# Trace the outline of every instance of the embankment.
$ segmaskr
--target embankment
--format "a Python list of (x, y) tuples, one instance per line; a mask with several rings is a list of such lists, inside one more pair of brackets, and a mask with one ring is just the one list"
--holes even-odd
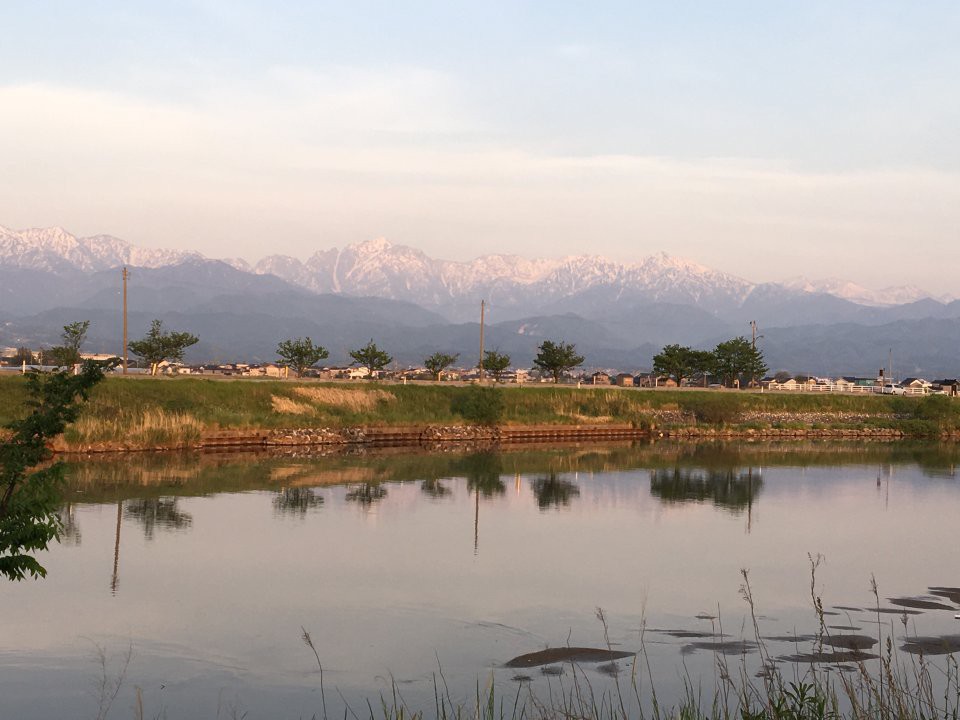
[[(956, 437), (960, 427), (960, 402), (944, 396), (913, 398), (867, 395), (784, 394), (707, 390), (655, 390), (559, 386), (508, 386), (495, 389), (439, 384), (332, 383), (249, 380), (229, 381), (185, 377), (179, 378), (110, 378), (95, 389), (78, 420), (55, 445), (61, 452), (334, 444), (424, 444), (457, 441), (492, 444), (560, 440), (615, 440), (657, 437), (725, 438), (736, 437), (769, 438), (823, 437), (896, 439), (906, 437)], [(5, 423), (27, 412), (26, 386), (21, 377), (0, 377), (0, 423)]]

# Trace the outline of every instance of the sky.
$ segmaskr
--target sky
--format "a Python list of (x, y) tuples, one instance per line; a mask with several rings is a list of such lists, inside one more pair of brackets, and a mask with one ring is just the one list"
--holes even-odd
[(498, 2), (297, 2), (230, 0), (126, 1), (0, 2), (0, 225), (15, 228), (61, 226), (78, 235), (112, 234), (143, 246), (198, 250), (210, 256), (256, 259), (276, 253), (305, 258), (316, 251), (382, 236), (442, 258), (463, 260), (492, 252), (546, 257), (596, 253), (628, 262), (662, 250), (753, 280), (840, 277), (872, 287), (915, 285), (937, 293), (960, 295), (955, 271), (960, 263), (960, 4), (954, 0), (786, 3), (767, 0), (715, 2)]

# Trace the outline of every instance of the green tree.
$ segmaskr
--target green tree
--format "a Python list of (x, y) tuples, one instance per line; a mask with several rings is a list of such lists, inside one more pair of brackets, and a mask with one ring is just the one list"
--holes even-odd
[(51, 348), (50, 355), (56, 365), (61, 366), (71, 366), (81, 362), (80, 350), (85, 340), (90, 324), (90, 320), (74, 322), (64, 326), (61, 336), (62, 344)]
[(716, 374), (720, 376), (724, 384), (730, 386), (737, 380), (745, 379), (752, 380), (763, 376), (768, 370), (763, 358), (762, 352), (757, 349), (745, 337), (741, 336), (718, 344), (713, 353)]
[(671, 378), (680, 386), (683, 380), (694, 376), (700, 368), (698, 366), (703, 362), (700, 352), (688, 347), (677, 344), (671, 344), (664, 347), (661, 352), (653, 357), (653, 371), (659, 375), (665, 375)]
[(187, 332), (165, 332), (162, 328), (162, 320), (154, 319), (150, 329), (142, 339), (130, 342), (127, 347), (131, 352), (149, 362), (151, 367), (151, 375), (156, 375), (159, 364), (165, 361), (182, 360), (186, 348), (197, 343), (199, 338)]
[(440, 352), (435, 352), (424, 360), (424, 365), (435, 377), (439, 383), (443, 371), (454, 364), (459, 357), (459, 354), (452, 355)]
[(576, 344), (560, 342), (556, 343), (546, 340), (538, 348), (539, 352), (534, 361), (534, 366), (542, 372), (552, 376), (557, 384), (561, 375), (584, 363), (584, 357), (576, 354)]
[(354, 364), (367, 367), (371, 372), (371, 379), (376, 372), (383, 369), (393, 360), (392, 356), (381, 350), (377, 346), (371, 339), (365, 347), (348, 352)]
[(51, 541), (58, 539), (63, 525), (58, 513), (63, 482), (63, 467), (61, 463), (45, 464), (52, 455), (46, 443), (62, 433), (66, 425), (76, 420), (82, 403), (92, 387), (102, 380), (105, 364), (86, 361), (77, 375), (64, 372), (27, 374), (29, 415), (6, 426), (13, 434), (0, 445), (0, 574), (12, 580), (46, 576), (46, 571), (32, 554), (46, 550)]
[(13, 359), (14, 364), (21, 365), (24, 363), (32, 365), (35, 361), (34, 355), (30, 349), (26, 347), (21, 347), (17, 349)]
[(321, 360), (328, 358), (329, 353), (324, 347), (313, 344), (310, 337), (282, 341), (278, 344), (277, 351), (281, 363), (294, 369), (297, 377), (302, 377), (305, 371)]
[(506, 354), (502, 354), (495, 350), (491, 350), (484, 353), (483, 368), (492, 376), (496, 382), (499, 382), (507, 369), (509, 368), (511, 360), (510, 356)]

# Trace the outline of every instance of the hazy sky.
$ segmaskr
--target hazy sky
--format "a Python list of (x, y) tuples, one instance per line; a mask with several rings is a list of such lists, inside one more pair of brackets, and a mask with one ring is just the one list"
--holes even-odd
[(960, 4), (956, 0), (840, 2), (562, 2), (297, 2), (226, 0), (32, 2), (0, 4), (0, 224), (16, 228), (61, 225), (78, 234), (110, 233), (142, 245), (197, 249), (211, 256), (296, 255), (379, 236), (446, 258), (464, 259), (489, 252), (513, 252), (530, 256), (596, 253), (627, 260), (662, 250), (756, 280), (840, 276), (872, 286), (915, 284), (939, 292), (960, 294)]

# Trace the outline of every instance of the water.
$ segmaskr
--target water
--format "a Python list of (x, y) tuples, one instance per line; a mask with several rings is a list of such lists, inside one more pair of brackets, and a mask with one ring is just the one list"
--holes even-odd
[[(925, 597), (955, 606), (928, 588), (960, 586), (956, 520), (960, 515), (960, 485), (954, 468), (960, 454), (952, 445), (785, 444), (657, 445), (531, 449), (499, 454), (394, 452), (355, 456), (143, 456), (72, 463), (63, 542), (43, 557), (47, 579), (0, 586), (0, 718), (94, 718), (99, 711), (102, 680), (121, 683), (110, 717), (132, 717), (139, 687), (145, 716), (291, 718), (322, 715), (319, 668), (301, 633), (309, 632), (322, 664), (327, 711), (335, 718), (397, 689), (410, 706), (433, 711), (435, 683), (445, 681), (453, 701), (470, 703), (490, 683), (511, 699), (519, 687), (546, 694), (578, 673), (598, 690), (609, 686), (614, 668), (628, 684), (634, 661), (506, 668), (507, 661), (529, 652), (571, 646), (639, 651), (643, 645), (661, 701), (674, 702), (682, 691), (683, 672), (712, 689), (719, 647), (734, 667), (760, 668), (739, 571), (748, 569), (760, 629), (774, 658), (809, 651), (810, 642), (786, 643), (782, 636), (814, 633), (818, 624), (810, 599), (810, 556), (824, 556), (815, 578), (834, 635), (937, 636), (960, 632), (957, 610), (927, 609), (909, 616), (906, 630), (896, 614), (863, 612), (875, 604), (869, 581), (875, 575), (882, 608), (897, 609), (888, 599)], [(646, 687), (648, 668), (642, 662), (637, 669)]]

